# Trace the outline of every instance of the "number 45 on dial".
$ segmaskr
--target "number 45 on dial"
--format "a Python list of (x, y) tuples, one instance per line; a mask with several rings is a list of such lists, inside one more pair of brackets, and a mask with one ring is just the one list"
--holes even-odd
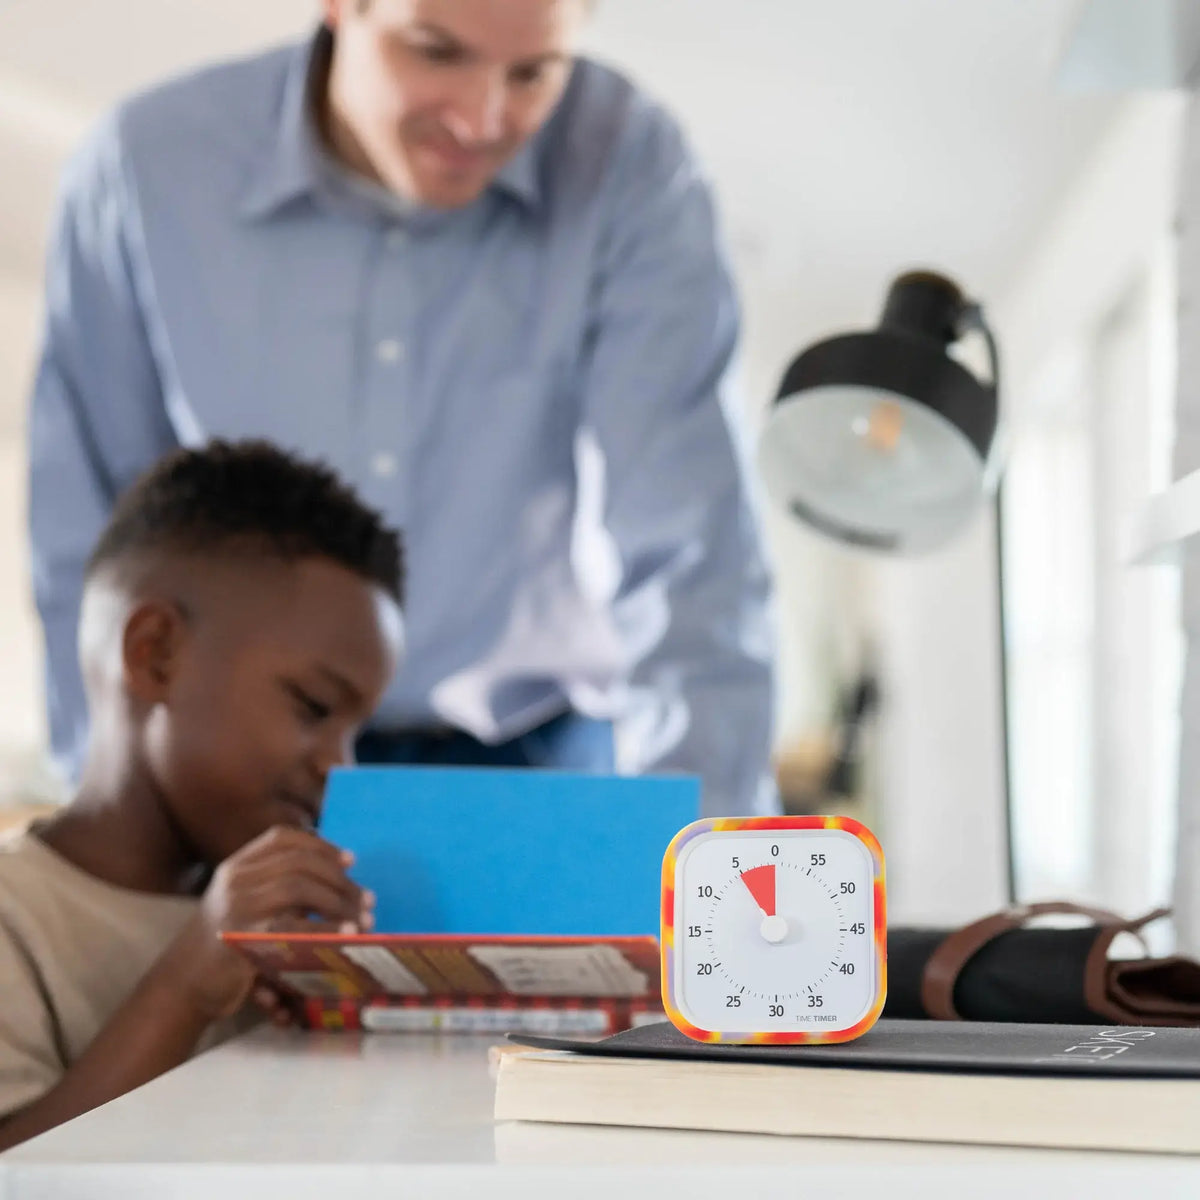
[(737, 1043), (846, 1042), (866, 1032), (879, 1017), (886, 995), (886, 929), (884, 859), (879, 843), (864, 825), (845, 817), (710, 818), (688, 825), (673, 840), (664, 858), (662, 921), (662, 992), (668, 1017), (683, 1033), (697, 1040)]

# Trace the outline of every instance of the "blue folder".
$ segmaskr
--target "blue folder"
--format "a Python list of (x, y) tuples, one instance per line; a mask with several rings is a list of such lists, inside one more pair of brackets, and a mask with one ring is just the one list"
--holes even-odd
[(700, 781), (686, 776), (618, 777), (516, 769), (475, 769), (375, 766), (338, 769), (330, 775), (320, 825), (322, 836), (356, 855), (351, 877), (376, 894), (376, 932), (415, 933), (632, 936), (658, 933), (662, 858), (674, 834), (700, 816)]

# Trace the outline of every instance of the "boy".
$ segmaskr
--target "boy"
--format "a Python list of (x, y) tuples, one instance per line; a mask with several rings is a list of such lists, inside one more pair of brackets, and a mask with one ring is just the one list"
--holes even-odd
[(202, 1043), (228, 1031), (254, 985), (252, 968), (218, 938), (221, 929), (273, 928), (309, 918), (352, 929), (369, 928), (372, 899), (348, 880), (348, 857), (313, 833), (328, 770), (351, 760), (355, 736), (388, 684), (400, 653), (402, 568), (400, 540), (328, 472), (260, 443), (217, 443), (166, 457), (122, 498), (88, 563), (80, 627), (80, 651), (92, 722), (85, 772), (71, 805), (0, 849), (0, 1151), (115, 1097), (187, 1059)]

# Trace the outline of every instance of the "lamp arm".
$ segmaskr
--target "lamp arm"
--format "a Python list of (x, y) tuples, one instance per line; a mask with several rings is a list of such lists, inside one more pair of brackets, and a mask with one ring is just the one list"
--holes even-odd
[(996, 340), (979, 304), (970, 301), (963, 306), (958, 327), (960, 335), (973, 331), (982, 334), (989, 354), (992, 383), (997, 403), (997, 426), (984, 468), (985, 486), (993, 496), (994, 526), (995, 579), (997, 601), (997, 628), (1000, 690), (1001, 780), (1004, 826), (1006, 891), (1010, 906), (1018, 902), (1019, 888), (1016, 858), (1015, 810), (1012, 789), (1012, 762), (1011, 725), (1009, 717), (1009, 653), (1007, 627), (1005, 571), (1005, 529), (1001, 480), (1007, 449), (1006, 425), (1000, 383), (1000, 364)]

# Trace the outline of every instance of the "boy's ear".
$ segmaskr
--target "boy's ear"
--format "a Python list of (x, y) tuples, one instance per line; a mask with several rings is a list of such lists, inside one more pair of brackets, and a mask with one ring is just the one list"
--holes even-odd
[(175, 677), (187, 630), (186, 619), (178, 606), (164, 600), (151, 600), (138, 605), (130, 614), (124, 627), (122, 643), (122, 673), (125, 686), (132, 696), (147, 703), (157, 703), (165, 698)]

